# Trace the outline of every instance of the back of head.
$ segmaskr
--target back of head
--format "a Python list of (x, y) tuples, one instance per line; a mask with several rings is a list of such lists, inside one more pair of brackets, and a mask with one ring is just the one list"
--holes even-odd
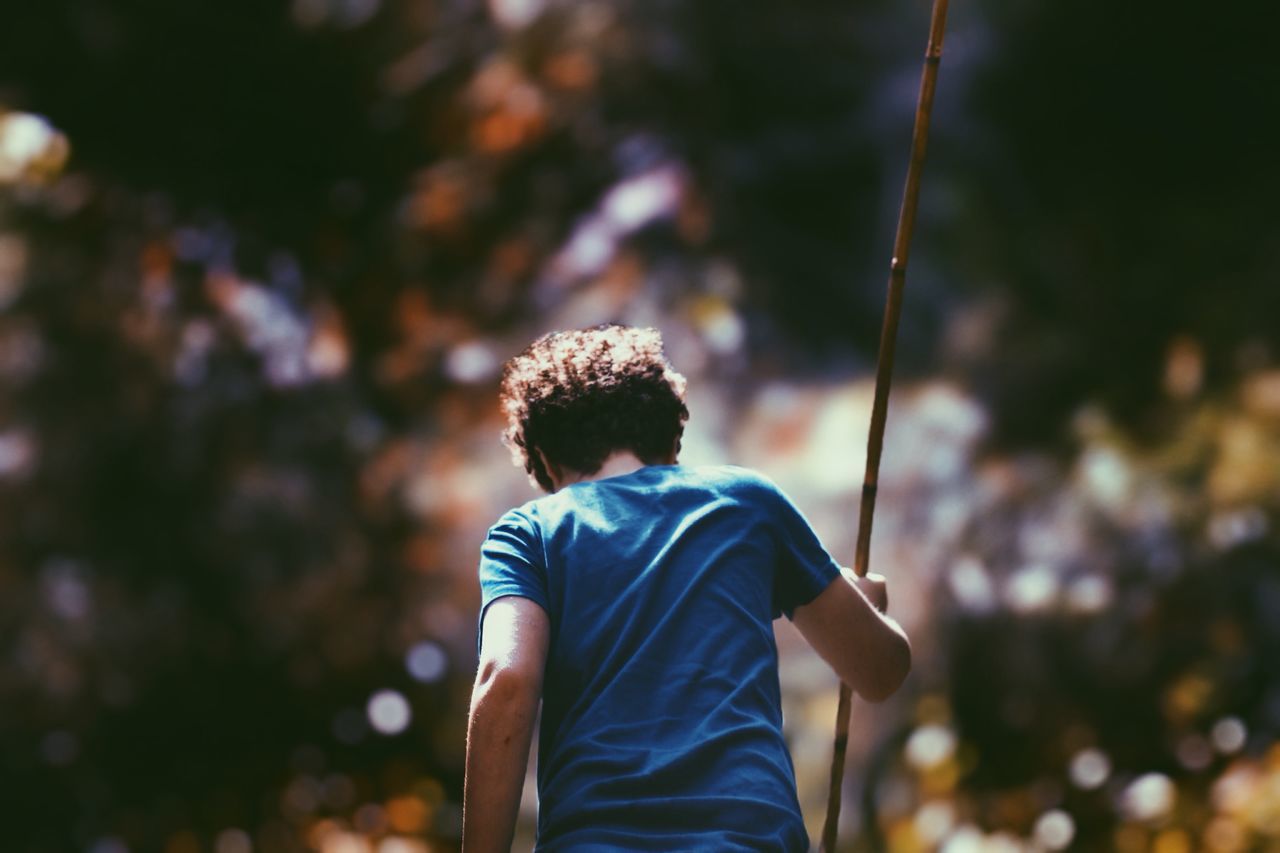
[(543, 336), (505, 364), (501, 386), (501, 404), (508, 423), (503, 436), (514, 458), (546, 492), (554, 489), (539, 452), (552, 464), (585, 474), (596, 473), (611, 452), (629, 450), (649, 465), (671, 458), (678, 445), (688, 413), (684, 400), (686, 380), (671, 367), (663, 352), (661, 336), (656, 329), (605, 325), (587, 329), (558, 332)]

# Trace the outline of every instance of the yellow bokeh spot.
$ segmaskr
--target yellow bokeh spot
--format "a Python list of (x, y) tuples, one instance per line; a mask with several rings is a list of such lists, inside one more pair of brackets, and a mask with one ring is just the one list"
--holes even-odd
[(411, 795), (394, 798), (386, 803), (385, 809), (388, 822), (393, 830), (400, 833), (411, 834), (420, 832), (426, 827), (431, 811), (427, 804), (417, 797)]
[(928, 849), (916, 831), (913, 821), (909, 817), (894, 821), (888, 828), (886, 834), (887, 847), (890, 853), (924, 853)]
[(1187, 833), (1183, 829), (1171, 828), (1160, 832), (1156, 837), (1152, 845), (1152, 853), (1189, 853), (1192, 849), (1191, 841)]
[(1217, 817), (1206, 826), (1203, 837), (1204, 849), (1213, 853), (1236, 853), (1245, 849), (1248, 840), (1247, 835), (1241, 826), (1233, 820), (1227, 817)]
[(956, 787), (960, 776), (960, 769), (958, 764), (954, 759), (949, 759), (922, 772), (920, 779), (920, 786), (922, 794), (926, 797), (950, 794)]
[(1113, 835), (1114, 846), (1117, 853), (1147, 853), (1148, 833), (1142, 826), (1134, 824), (1126, 824), (1117, 828)]
[(1186, 721), (1194, 717), (1207, 703), (1213, 693), (1213, 683), (1207, 678), (1197, 673), (1188, 673), (1179, 678), (1166, 690), (1163, 703), (1166, 715), (1173, 721)]

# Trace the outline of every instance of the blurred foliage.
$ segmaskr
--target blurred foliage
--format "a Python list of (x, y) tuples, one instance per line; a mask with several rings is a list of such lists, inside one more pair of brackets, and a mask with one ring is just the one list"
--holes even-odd
[[(493, 375), (502, 357), (545, 328), (618, 320), (662, 324), (675, 359), (725, 412), (705, 412), (704, 457), (745, 447), (748, 465), (784, 458), (788, 435), (744, 445), (736, 432), (765, 382), (797, 388), (866, 371), (873, 352), (926, 19), (924, 5), (623, 2), (408, 3), (392, 0), (131, 4), (62, 0), (7, 7), (0, 34), (0, 630), (10, 653), (0, 667), (4, 850), (144, 850), (449, 849), (457, 842), (463, 729), (474, 650), (474, 546), (495, 512), (529, 496), (496, 443)], [(953, 8), (903, 328), (904, 389), (944, 380), (964, 390), (990, 421), (980, 445), (963, 444), (948, 486), (902, 487), (881, 541), (932, 543), (914, 570), (924, 595), (920, 672), (869, 760), (858, 843), (905, 850), (1031, 844), (1122, 850), (1251, 849), (1280, 839), (1275, 521), (1280, 488), (1275, 366), (1278, 268), (1276, 66), (1248, 17), (1149, 3), (1006, 4)], [(903, 412), (889, 429), (924, 438), (903, 455), (936, 451), (924, 414)]]
[(1074, 422), (1078, 450), (1067, 464), (1042, 454), (999, 455), (979, 460), (962, 476), (961, 513), (935, 508), (928, 527), (939, 555), (930, 567), (945, 679), (918, 698), (901, 753), (882, 753), (868, 793), (866, 821), (887, 831), (890, 849), (992, 849), (1015, 849), (1034, 841), (1042, 848), (1260, 850), (1280, 833), (1280, 749), (1275, 745), (1280, 723), (1280, 579), (1275, 570), (1280, 551), (1274, 531), (1280, 512), (1280, 371), (1255, 375), (1234, 392), (1186, 403), (1172, 415), (1165, 442), (1141, 447), (1096, 408), (1083, 409)]

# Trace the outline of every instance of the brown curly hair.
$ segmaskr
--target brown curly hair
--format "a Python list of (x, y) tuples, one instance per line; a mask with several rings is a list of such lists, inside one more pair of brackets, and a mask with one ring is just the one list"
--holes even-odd
[(586, 474), (596, 473), (610, 454), (619, 450), (629, 450), (647, 464), (656, 464), (676, 451), (689, 413), (684, 401), (686, 379), (673, 369), (663, 353), (661, 335), (657, 330), (609, 324), (581, 330), (556, 332), (541, 337), (504, 365), (499, 399), (508, 424), (502, 436), (513, 457), (545, 492), (555, 488), (536, 451), (541, 451), (552, 464)]

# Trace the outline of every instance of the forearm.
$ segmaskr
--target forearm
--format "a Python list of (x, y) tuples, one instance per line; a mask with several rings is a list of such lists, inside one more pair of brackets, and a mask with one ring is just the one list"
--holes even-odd
[(487, 853), (510, 850), (528, 759), (533, 727), (539, 703), (539, 691), (532, 686), (496, 677), (478, 682), (474, 691), (469, 721), (464, 794), (463, 849), (468, 853)]
[(793, 621), (816, 651), (833, 667), (843, 680), (869, 701), (882, 701), (897, 690), (909, 672), (911, 665), (911, 647), (905, 633), (895, 620), (884, 614), (880, 608), (887, 606), (887, 596), (880, 578), (857, 578), (850, 570), (845, 570), (845, 580), (833, 582), (809, 604), (796, 609)]
[(887, 614), (888, 599), (883, 577), (878, 575), (858, 577), (852, 569), (843, 568), (842, 572), (853, 588), (862, 596), (874, 618), (861, 620), (860, 636), (854, 640), (855, 647), (865, 650), (865, 681), (860, 693), (871, 701), (880, 701), (897, 690), (911, 669), (911, 648), (906, 633), (895, 619)]
[(912, 663), (911, 646), (906, 634), (896, 620), (885, 614), (877, 614), (878, 618), (869, 628), (866, 637), (861, 644), (862, 649), (875, 650), (866, 655), (866, 684), (860, 692), (867, 700), (875, 702), (881, 701), (895, 692), (909, 674)]

